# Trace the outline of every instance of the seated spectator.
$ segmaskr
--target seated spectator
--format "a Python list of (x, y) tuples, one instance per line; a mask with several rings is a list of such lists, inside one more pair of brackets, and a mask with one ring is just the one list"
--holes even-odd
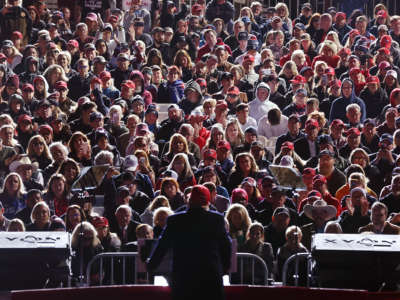
[(31, 217), (31, 224), (27, 225), (26, 230), (27, 231), (51, 231), (50, 229), (51, 221), (50, 216), (50, 211), (49, 206), (43, 201), (39, 201), (41, 202), (36, 203), (32, 210)]
[(122, 244), (123, 245), (129, 242), (137, 241), (136, 234), (136, 228), (140, 223), (136, 222), (131, 219), (132, 215), (131, 208), (127, 205), (120, 205), (115, 212), (116, 222), (112, 223), (110, 227), (112, 232), (115, 232), (118, 236)]
[(4, 216), (9, 219), (13, 219), (16, 216), (17, 212), (25, 207), (24, 197), (25, 199), (25, 188), (22, 181), (21, 177), (16, 173), (9, 173), (4, 180), (3, 188), (2, 189), (2, 193), (0, 193), (0, 201), (4, 207)]
[(115, 233), (111, 233), (109, 229), (109, 225), (108, 220), (104, 217), (94, 217), (91, 221), (92, 225), (93, 225), (97, 232), (97, 236), (100, 241), (102, 246), (103, 246), (104, 252), (118, 252), (121, 246), (121, 242), (118, 237)]
[(344, 233), (357, 233), (359, 228), (368, 224), (370, 220), (370, 216), (371, 214), (369, 210), (369, 204), (366, 197), (366, 191), (361, 188), (357, 187), (351, 189), (350, 195), (350, 199), (347, 200), (346, 203), (347, 210), (343, 211), (340, 216), (339, 223)]
[(26, 231), (24, 222), (17, 218), (10, 220), (10, 222), (7, 231), (10, 232), (22, 232)]
[[(73, 277), (78, 283), (79, 277), (81, 275), (86, 277), (84, 271), (84, 275), (80, 273), (81, 268), (80, 267), (82, 257), (83, 255), (83, 269), (85, 270), (88, 264), (94, 256), (98, 254), (103, 252), (103, 248), (100, 241), (97, 237), (97, 232), (93, 225), (86, 221), (77, 225), (72, 234), (71, 241), (71, 249), (77, 253), (73, 258), (71, 263), (72, 265), (72, 271)], [(90, 280), (95, 282), (99, 282), (99, 266), (97, 263), (92, 269), (94, 273), (90, 274), (91, 278)], [(83, 236), (80, 235), (83, 231)]]
[(226, 214), (226, 219), (229, 225), (229, 233), (232, 238), (237, 240), (238, 249), (245, 245), (246, 238), (246, 234), (251, 224), (251, 220), (246, 209), (243, 205), (238, 203), (231, 205)]
[[(299, 227), (295, 226), (291, 226), (286, 229), (285, 234), (286, 242), (283, 246), (278, 249), (277, 254), (277, 280), (283, 280), (282, 275), (283, 266), (287, 259), (293, 255), (297, 253), (305, 253), (309, 252), (305, 246), (301, 243), (303, 236), (302, 231)], [(287, 278), (293, 278), (290, 275), (291, 271), (287, 276)]]
[(166, 225), (168, 216), (172, 215), (173, 213), (174, 212), (170, 209), (166, 207), (159, 207), (154, 211), (153, 222), (154, 225), (153, 230), (155, 239), (159, 238), (163, 230)]
[(74, 205), (69, 205), (66, 211), (64, 218), (67, 232), (72, 233), (77, 225), (84, 221), (87, 219), (86, 215), (84, 211), (79, 205), (73, 204)]
[(309, 204), (305, 205), (304, 210), (305, 215), (313, 221), (312, 223), (303, 226), (301, 230), (303, 234), (302, 240), (302, 244), (309, 250), (311, 250), (311, 243), (312, 235), (316, 233), (323, 233), (325, 228), (326, 222), (336, 217), (337, 212), (335, 207), (327, 204), (324, 200), (317, 200), (311, 205)]
[(141, 217), (141, 222), (150, 226), (154, 226), (153, 221), (154, 212), (157, 208), (161, 207), (165, 207), (170, 208), (169, 202), (167, 198), (167, 197), (160, 195), (156, 197), (155, 197), (140, 217)]
[[(246, 241), (242, 248), (237, 250), (241, 252), (254, 254), (260, 257), (264, 261), (267, 266), (270, 277), (272, 276), (273, 265), (274, 259), (272, 247), (270, 243), (264, 242), (264, 230), (263, 226), (259, 223), (252, 223), (250, 226), (246, 235)], [(260, 267), (260, 264), (256, 263), (254, 267), (254, 274), (255, 278), (254, 280), (254, 284), (263, 284), (262, 280), (264, 277), (263, 271)], [(245, 283), (249, 280), (248, 276), (251, 271), (250, 265), (245, 263), (243, 267), (244, 277)]]
[(365, 226), (359, 228), (358, 232), (362, 233), (364, 232), (368, 232), (376, 234), (389, 234), (400, 235), (400, 227), (392, 224), (387, 221), (388, 214), (388, 210), (386, 204), (379, 202), (375, 202), (371, 208), (371, 223)]

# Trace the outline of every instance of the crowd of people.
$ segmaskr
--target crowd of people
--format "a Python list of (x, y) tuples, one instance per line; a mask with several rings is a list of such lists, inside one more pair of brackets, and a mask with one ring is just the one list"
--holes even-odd
[[(253, 253), (264, 259), (273, 278), (280, 280), (284, 261), (294, 253), (310, 251), (312, 235), (316, 233), (371, 233), (400, 234), (400, 15), (391, 16), (383, 4), (376, 5), (373, 16), (368, 17), (359, 9), (349, 15), (332, 7), (322, 12), (315, 12), (310, 3), (302, 3), (299, 15), (291, 16), (284, 2), (268, 8), (256, 0), (240, 9), (227, 0), (193, 0), (190, 7), (186, 1), (97, 0), (85, 1), (7, 0), (0, 12), (0, 175), (2, 187), (0, 195), (0, 231), (66, 231), (72, 233), (72, 246), (78, 254), (72, 265), (75, 277), (79, 272), (79, 253), (84, 256), (85, 265), (97, 253), (133, 250), (131, 243), (141, 238), (156, 239), (162, 234), (168, 215), (187, 210), (192, 186), (199, 184), (206, 186), (211, 195), (210, 209), (224, 214), (229, 236), (237, 240), (238, 251)], [(104, 195), (104, 214), (94, 213), (90, 194), (78, 195), (74, 189), (84, 170), (108, 166), (93, 194)], [(297, 192), (284, 190), (270, 165), (290, 168), (301, 177), (305, 187)], [(159, 121), (160, 105), (167, 108), (167, 118)], [(85, 251), (78, 251), (82, 232)]]

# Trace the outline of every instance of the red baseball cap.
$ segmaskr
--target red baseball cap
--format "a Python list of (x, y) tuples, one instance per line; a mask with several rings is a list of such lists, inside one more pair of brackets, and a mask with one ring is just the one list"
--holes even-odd
[(207, 149), (204, 153), (204, 159), (208, 159), (211, 158), (216, 160), (217, 159), (217, 155), (216, 150), (212, 149)]
[(254, 56), (250, 54), (246, 54), (243, 59), (243, 61), (249, 61), (253, 62), (255, 61), (255, 57)]
[(232, 203), (237, 203), (241, 200), (244, 199), (247, 204), (248, 200), (248, 196), (247, 191), (241, 188), (235, 188), (232, 192), (232, 194), (231, 199)]
[(57, 81), (55, 85), (55, 89), (57, 90), (62, 89), (67, 89), (68, 87), (66, 82), (64, 81)]
[(239, 87), (233, 86), (229, 88), (228, 89), (227, 94), (231, 94), (238, 95), (240, 94), (240, 92), (238, 88)]
[(135, 89), (135, 84), (134, 82), (130, 80), (128, 80), (124, 81), (121, 85), (121, 87), (125, 87), (124, 86), (128, 88)]
[(12, 36), (14, 36), (18, 38), (18, 39), (22, 39), (23, 37), (22, 33), (19, 31), (14, 31), (12, 34)]
[(294, 144), (291, 142), (288, 141), (284, 142), (281, 146), (281, 148), (289, 148), (291, 150), (295, 149), (294, 148)]
[(312, 127), (310, 126), (317, 128), (319, 128), (319, 124), (317, 120), (313, 119), (310, 119), (306, 121), (305, 125), (306, 129), (308, 127)]
[(359, 68), (354, 68), (356, 67), (350, 69), (352, 70), (349, 71), (349, 75), (356, 75), (362, 73), (361, 69)]
[(360, 130), (357, 128), (353, 127), (349, 129), (348, 129), (345, 134), (347, 135), (345, 136), (355, 135), (360, 136), (361, 134)]
[(340, 126), (344, 127), (345, 125), (343, 121), (339, 119), (334, 119), (331, 124), (331, 126)]
[(314, 176), (313, 179), (313, 184), (314, 184), (319, 181), (321, 181), (323, 183), (327, 183), (327, 180), (325, 176), (320, 174), (318, 174)]
[(231, 150), (231, 148), (230, 143), (224, 140), (220, 141), (219, 141), (217, 145), (217, 149), (222, 148), (226, 149), (227, 150)]
[(32, 84), (26, 83), (22, 86), (22, 91), (32, 91), (30, 92), (34, 91), (34, 88)]
[(110, 79), (111, 79), (111, 75), (110, 72), (103, 70), (105, 71), (102, 71), (99, 75), (99, 76), (102, 81), (106, 81)]
[(96, 216), (92, 218), (92, 223), (95, 228), (106, 227), (110, 226), (109, 225), (108, 219), (106, 217)]
[(26, 114), (22, 114), (24, 115), (20, 115), (18, 118), (18, 123), (20, 123), (24, 121), (27, 121), (32, 122), (32, 117)]
[(359, 30), (355, 29), (352, 29), (349, 33), (350, 36), (353, 36), (360, 35), (360, 34)]
[(381, 38), (380, 42), (380, 46), (385, 48), (390, 49), (392, 44), (392, 39), (390, 35), (383, 35)]
[(225, 100), (218, 100), (216, 105), (216, 109), (219, 109), (224, 110), (228, 108), (228, 105)]
[(52, 135), (53, 131), (52, 127), (46, 124), (42, 125), (41, 125), (38, 130), (39, 133), (44, 133), (45, 131), (49, 131)]
[(345, 19), (347, 18), (346, 13), (342, 12), (337, 12), (336, 15), (336, 19), (342, 18)]
[(202, 206), (207, 205), (210, 203), (211, 197), (209, 189), (202, 185), (194, 185), (192, 189), (189, 199), (189, 205), (192, 206)]
[(369, 76), (366, 80), (366, 84), (372, 83), (377, 84), (379, 85), (380, 83), (380, 81), (378, 77), (376, 76)]
[(296, 84), (305, 84), (307, 82), (305, 78), (306, 77), (304, 77), (300, 75), (296, 75), (292, 80), (290, 80), (291, 83)]
[(80, 47), (79, 46), (79, 44), (77, 40), (73, 39), (69, 40), (67, 44), (72, 46), (76, 48)]

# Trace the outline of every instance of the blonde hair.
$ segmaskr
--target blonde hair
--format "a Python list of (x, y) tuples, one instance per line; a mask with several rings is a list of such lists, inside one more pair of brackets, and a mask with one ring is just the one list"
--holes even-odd
[(285, 232), (285, 236), (287, 240), (289, 236), (289, 235), (295, 233), (297, 233), (300, 237), (299, 241), (300, 240), (301, 240), (302, 235), (302, 231), (301, 231), (300, 227), (293, 225), (289, 227), (288, 227)]
[(77, 249), (79, 245), (80, 233), (83, 232), (88, 231), (92, 232), (93, 238), (92, 243), (92, 247), (96, 247), (97, 246), (101, 243), (99, 239), (97, 237), (97, 231), (92, 224), (86, 221), (79, 223), (75, 228), (72, 233), (71, 241), (71, 245), (73, 249)]
[[(226, 214), (226, 220), (228, 221), (229, 225), (229, 230), (230, 234), (234, 234), (236, 230), (241, 230), (245, 233), (247, 232), (251, 224), (251, 220), (248, 213), (247, 209), (242, 205), (238, 203), (234, 203), (236, 204), (231, 205), (228, 210)], [(242, 221), (241, 228), (233, 228), (232, 220), (232, 216), (234, 213), (238, 213), (241, 217)]]
[(293, 76), (297, 76), (298, 74), (297, 66), (296, 65), (293, 61), (290, 60), (286, 62), (282, 68), (282, 69), (279, 74), (278, 76), (279, 76), (283, 75), (285, 70), (287, 69), (291, 69)]
[(22, 179), (19, 174), (15, 172), (11, 172), (6, 176), (4, 180), (2, 192), (6, 192), (6, 186), (8, 179), (9, 181), (11, 177), (14, 176), (18, 179), (19, 183), (19, 186), (17, 194), (19, 198), (20, 197), (25, 193), (25, 188)]
[[(25, 229), (26, 231), (24, 223), (20, 219), (16, 218), (10, 221), (7, 231), (12, 232), (19, 231), (23, 231), (24, 233)], [(21, 230), (16, 230), (18, 229), (18, 225)]]
[(155, 197), (149, 205), (148, 208), (148, 210), (153, 211), (160, 207), (165, 207), (170, 208), (170, 206), (168, 198), (162, 195), (158, 195), (160, 196)]
[(190, 164), (188, 158), (187, 154), (183, 153), (177, 153), (173, 158), (167, 169), (169, 170), (173, 170), (173, 167), (176, 160), (181, 159), (184, 161), (185, 167), (183, 171), (182, 175), (179, 175), (179, 177), (184, 178), (193, 177), (194, 175)]
[(34, 223), (36, 221), (36, 217), (37, 209), (41, 207), (43, 207), (47, 210), (50, 220), (50, 211), (49, 207), (45, 201), (39, 201), (41, 202), (37, 202), (32, 209), (31, 215), (30, 218), (32, 223)]
[[(244, 143), (245, 138), (242, 130), (240, 126), (239, 122), (237, 118), (230, 118), (227, 123), (225, 131), (225, 136), (227, 141), (234, 147), (231, 148), (233, 148)], [(228, 134), (228, 127), (230, 126), (236, 126), (238, 130), (238, 136), (233, 141), (229, 139)]]
[(184, 148), (183, 153), (189, 153), (189, 151), (188, 144), (186, 139), (183, 135), (179, 133), (174, 133), (170, 139), (169, 148), (167, 153), (165, 154), (167, 155), (171, 154), (173, 149), (173, 144), (179, 142), (179, 141), (183, 143), (184, 143)]
[(170, 208), (166, 207), (158, 207), (154, 212), (153, 218), (153, 222), (154, 226), (158, 225), (159, 223), (159, 219), (162, 214), (167, 214), (165, 215), (169, 216), (173, 214), (173, 212)]

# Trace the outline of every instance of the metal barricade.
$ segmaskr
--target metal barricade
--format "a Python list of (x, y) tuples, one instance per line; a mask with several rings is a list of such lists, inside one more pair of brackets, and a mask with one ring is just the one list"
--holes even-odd
[[(100, 266), (99, 275), (100, 280), (99, 284), (103, 286), (104, 272), (104, 259), (111, 259), (110, 270), (110, 283), (111, 285), (115, 284), (114, 263), (116, 259), (122, 260), (122, 284), (126, 284), (126, 268), (127, 270), (126, 261), (127, 258), (135, 258), (134, 267), (134, 279), (135, 285), (137, 282), (138, 273), (137, 269), (138, 263), (137, 265), (138, 252), (116, 252), (114, 253), (101, 253), (92, 258), (87, 267), (86, 272), (86, 285), (90, 287), (91, 281), (90, 275), (92, 270), (93, 265), (99, 261)], [(250, 260), (251, 268), (251, 284), (255, 284), (256, 265), (258, 264), (263, 270), (263, 285), (268, 285), (268, 281), (269, 271), (267, 266), (263, 260), (259, 256), (249, 253), (237, 253), (237, 265), (240, 266), (240, 281), (238, 284), (244, 284), (244, 260)]]
[[(237, 284), (244, 284), (244, 260), (246, 259), (250, 259), (251, 261), (251, 284), (254, 285), (255, 283), (255, 266), (257, 262), (263, 269), (264, 271), (263, 285), (268, 285), (268, 281), (269, 271), (267, 266), (263, 259), (262, 260), (259, 256), (249, 253), (238, 253), (236, 254), (237, 258), (237, 266), (239, 267), (240, 264), (240, 282)], [(232, 273), (229, 274), (230, 278), (231, 278)]]
[(312, 262), (312, 257), (310, 253), (298, 253), (289, 257), (286, 261), (283, 267), (282, 276), (282, 282), (283, 286), (287, 286), (287, 275), (290, 264), (294, 261), (295, 263), (295, 271), (293, 276), (295, 282), (295, 286), (298, 286), (299, 282), (299, 268), (300, 260), (306, 260), (307, 262), (307, 285), (305, 286), (309, 287), (310, 285), (311, 276)]
[(137, 281), (137, 262), (138, 252), (112, 252), (110, 253), (101, 253), (92, 258), (87, 267), (86, 272), (86, 277), (87, 285), (90, 286), (91, 276), (90, 277), (92, 266), (96, 261), (100, 260), (100, 285), (103, 285), (104, 273), (103, 269), (104, 265), (103, 260), (108, 257), (111, 261), (110, 268), (110, 284), (113, 285), (114, 283), (114, 259), (122, 259), (122, 284), (126, 284), (126, 258), (134, 258), (134, 281), (136, 285)]

